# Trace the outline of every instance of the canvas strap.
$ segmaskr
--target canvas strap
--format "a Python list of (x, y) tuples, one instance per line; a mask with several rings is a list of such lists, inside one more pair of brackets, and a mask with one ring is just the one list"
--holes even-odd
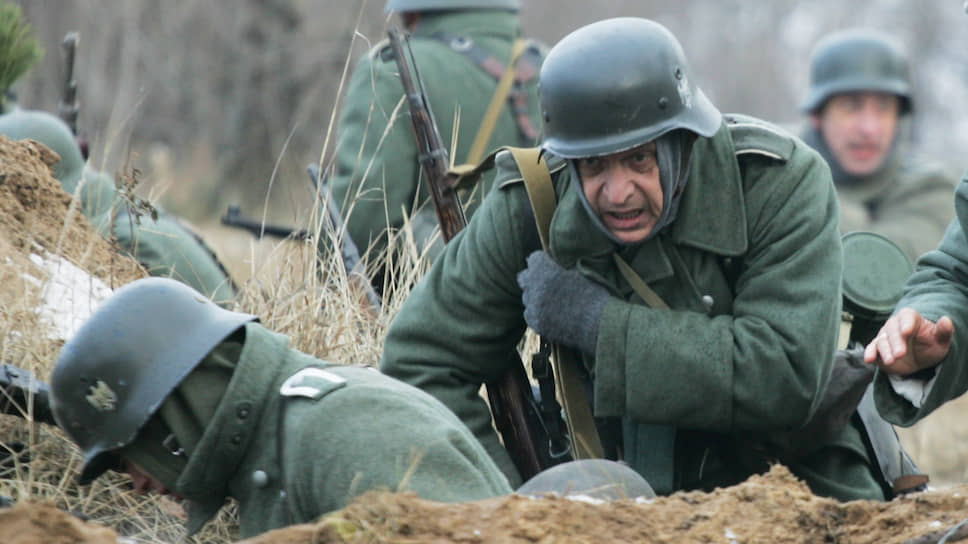
[(485, 147), (490, 139), (500, 114), (508, 98), (515, 76), (515, 67), (518, 60), (527, 48), (527, 41), (519, 38), (512, 45), (510, 58), (501, 76), (471, 147), (466, 160), (469, 164), (478, 164), (486, 151)]
[[(576, 353), (554, 344), (552, 360), (556, 385), (570, 433), (574, 459), (604, 458), (604, 454), (602, 445), (581, 378), (578, 373), (580, 360)], [(548, 235), (552, 216), (556, 206), (556, 198), (547, 165), (538, 148), (518, 148), (508, 147), (522, 174), (529, 199), (531, 203), (543, 249), (548, 250)]]

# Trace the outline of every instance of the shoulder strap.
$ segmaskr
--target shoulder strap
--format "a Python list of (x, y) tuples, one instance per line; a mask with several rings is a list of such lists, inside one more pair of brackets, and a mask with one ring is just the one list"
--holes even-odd
[(477, 164), (483, 156), (503, 106), (507, 104), (511, 107), (518, 129), (522, 143), (532, 143), (537, 140), (538, 132), (529, 116), (528, 95), (524, 84), (532, 80), (537, 76), (540, 57), (538, 46), (529, 40), (519, 38), (513, 41), (510, 58), (504, 64), (468, 37), (446, 32), (437, 32), (432, 35), (433, 38), (448, 45), (452, 49), (466, 57), (483, 71), (497, 80), (498, 84), (466, 159), (467, 164)]
[(549, 245), (549, 238), (550, 224), (557, 204), (549, 169), (545, 160), (541, 155), (541, 148), (521, 148), (507, 147), (514, 159), (522, 176), (533, 212), (542, 248), (547, 250)]
[[(561, 402), (570, 433), (573, 454), (575, 459), (604, 458), (604, 452), (582, 381), (578, 373), (578, 359), (576, 355), (560, 346), (554, 344), (552, 360), (555, 384), (560, 394)], [(548, 250), (548, 236), (551, 220), (557, 203), (547, 164), (541, 154), (540, 148), (508, 148), (521, 171), (532, 207), (543, 248)]]
[(519, 38), (513, 43), (510, 58), (503, 72), (500, 77), (496, 88), (471, 147), (467, 159), (467, 163), (474, 164), (479, 162), (484, 155), (485, 147), (490, 139), (502, 109), (508, 98), (515, 75), (515, 66), (518, 60), (527, 47), (527, 42)]

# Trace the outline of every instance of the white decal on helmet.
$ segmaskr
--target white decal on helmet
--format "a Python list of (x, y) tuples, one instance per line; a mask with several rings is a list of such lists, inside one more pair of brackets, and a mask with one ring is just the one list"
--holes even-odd
[(678, 79), (677, 84), (677, 90), (681, 102), (684, 107), (688, 109), (692, 108), (692, 101), (693, 95), (689, 86), (687, 77), (683, 74), (681, 78)]
[(107, 384), (102, 381), (98, 380), (96, 384), (90, 388), (89, 393), (85, 398), (91, 405), (94, 409), (101, 412), (112, 411), (116, 408), (117, 395)]

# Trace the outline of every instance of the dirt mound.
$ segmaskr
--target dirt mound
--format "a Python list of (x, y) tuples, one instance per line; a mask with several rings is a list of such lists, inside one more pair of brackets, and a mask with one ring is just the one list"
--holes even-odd
[(135, 261), (122, 255), (98, 234), (51, 173), (51, 166), (60, 159), (57, 155), (41, 144), (28, 140), (16, 142), (0, 135), (0, 227), (5, 235), (0, 240), (0, 310), (0, 328), (6, 344), (12, 331), (31, 332), (25, 336), (37, 336), (34, 328), (38, 323), (50, 329), (45, 336), (53, 340), (64, 340), (70, 332), (110, 290), (147, 274)]
[[(840, 502), (815, 496), (783, 466), (775, 466), (768, 474), (753, 477), (739, 485), (710, 493), (690, 492), (650, 500), (632, 499), (606, 503), (550, 497), (533, 499), (516, 495), (462, 504), (447, 504), (421, 500), (413, 495), (373, 492), (363, 495), (345, 509), (326, 516), (319, 522), (272, 531), (239, 544), (408, 543), (578, 543), (599, 542), (622, 543), (669, 543), (780, 544), (784, 543), (893, 544), (921, 544), (964, 541), (968, 530), (958, 527), (968, 516), (968, 486), (919, 493), (885, 503), (869, 501)], [(44, 505), (22, 505), (0, 512), (0, 541), (21, 544), (68, 542), (89, 543), (114, 542), (115, 532), (94, 524), (83, 524), (71, 515)]]
[[(967, 487), (926, 492), (885, 503), (868, 501), (840, 502), (815, 496), (783, 466), (775, 466), (768, 474), (753, 477), (739, 485), (710, 493), (690, 492), (649, 500), (626, 500), (603, 504), (552, 497), (536, 500), (516, 495), (466, 504), (444, 504), (424, 501), (407, 494), (369, 493), (341, 511), (327, 516), (318, 523), (279, 530), (245, 541), (245, 544), (277, 544), (411, 542), (416, 543), (458, 542), (467, 543), (504, 542), (510, 543), (595, 542), (662, 543), (713, 542), (729, 544), (750, 543), (934, 543), (968, 516)], [(959, 539), (952, 534), (949, 543)]]
[(0, 511), (0, 542), (8, 544), (115, 544), (119, 542), (116, 533), (111, 529), (84, 522), (77, 518), (52, 506), (41, 504), (24, 504)]

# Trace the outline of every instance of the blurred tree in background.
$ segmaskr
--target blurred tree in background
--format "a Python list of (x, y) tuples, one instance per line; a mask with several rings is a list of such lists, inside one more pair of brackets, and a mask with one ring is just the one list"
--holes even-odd
[[(74, 0), (70, 2), (19, 1), (48, 53), (38, 66), (15, 87), (24, 106), (55, 111), (61, 90), (64, 65), (57, 45), (66, 32), (77, 29), (81, 37), (76, 67), (81, 105), (79, 126), (90, 142), (94, 160), (110, 171), (133, 166), (143, 171), (145, 186), (158, 193), (169, 208), (199, 223), (218, 217), (227, 202), (241, 202), (246, 209), (259, 210), (267, 203), (269, 216), (288, 223), (307, 220), (307, 179), (303, 168), (320, 157), (345, 66), (383, 38), (387, 21), (381, 0)], [(801, 121), (796, 108), (806, 88), (808, 52), (820, 36), (843, 27), (867, 25), (889, 31), (908, 48), (915, 71), (918, 122), (914, 129), (920, 146), (961, 174), (968, 166), (968, 18), (955, 0), (838, 2), (834, 0), (721, 0), (683, 0), (676, 2), (653, 0), (522, 0), (526, 33), (551, 44), (572, 29), (597, 19), (625, 15), (650, 17), (666, 25), (680, 38), (704, 89), (722, 110), (744, 112), (789, 125)]]

